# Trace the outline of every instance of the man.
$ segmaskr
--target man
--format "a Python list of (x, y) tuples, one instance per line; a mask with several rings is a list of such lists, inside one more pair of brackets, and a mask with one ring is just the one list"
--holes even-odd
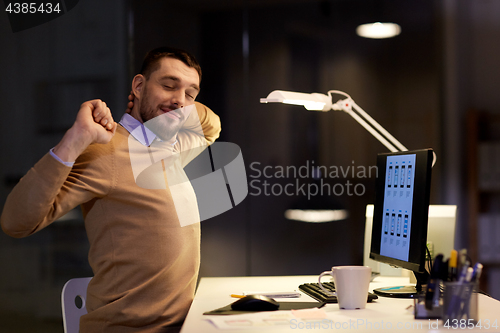
[[(170, 157), (212, 143), (220, 133), (220, 120), (211, 110), (195, 101), (200, 88), (201, 71), (194, 57), (183, 51), (169, 48), (152, 50), (145, 58), (141, 72), (132, 81), (133, 105), (130, 114), (125, 114), (118, 125), (114, 122), (109, 109), (103, 101), (95, 100), (83, 103), (72, 126), (57, 145), (36, 164), (21, 180), (8, 197), (1, 218), (2, 230), (14, 237), (25, 237), (43, 228), (76, 206), (81, 205), (90, 246), (88, 259), (95, 275), (89, 284), (86, 304), (89, 313), (81, 318), (80, 332), (167, 332), (182, 324), (193, 297), (199, 268), (200, 248), (200, 228), (198, 222), (181, 227), (169, 186), (154, 188), (138, 185), (133, 162), (145, 151), (148, 165), (159, 165), (169, 169)], [(189, 191), (183, 198), (187, 204), (196, 198)], [(163, 152), (161, 158), (155, 159), (159, 151)]]

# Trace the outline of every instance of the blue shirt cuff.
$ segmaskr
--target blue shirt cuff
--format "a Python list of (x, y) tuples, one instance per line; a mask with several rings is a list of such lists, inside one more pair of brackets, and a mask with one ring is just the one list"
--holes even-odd
[(66, 166), (71, 167), (73, 167), (74, 163), (75, 162), (65, 162), (60, 159), (53, 151), (54, 148), (53, 148), (49, 150), (51, 151), (50, 152), (51, 156), (52, 156), (58, 161)]

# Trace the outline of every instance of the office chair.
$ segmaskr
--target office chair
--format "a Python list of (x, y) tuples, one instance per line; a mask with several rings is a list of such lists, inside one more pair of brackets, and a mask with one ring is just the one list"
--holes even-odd
[(63, 287), (61, 296), (62, 308), (63, 324), (65, 333), (79, 333), (79, 324), (81, 316), (87, 313), (86, 304), (87, 287), (92, 277), (88, 277), (86, 278), (77, 278), (69, 280)]

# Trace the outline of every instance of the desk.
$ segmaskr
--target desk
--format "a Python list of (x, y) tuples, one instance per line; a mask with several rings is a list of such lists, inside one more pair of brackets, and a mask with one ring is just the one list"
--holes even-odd
[[(236, 300), (229, 295), (246, 291), (280, 291), (297, 290), (299, 285), (303, 283), (317, 281), (317, 276), (285, 276), (281, 277), (234, 277), (202, 278), (197, 290), (196, 295), (180, 333), (221, 333), (266, 331), (267, 332), (320, 332), (333, 331), (372, 332), (376, 331), (431, 332), (447, 332), (460, 331), (456, 329), (446, 329), (441, 321), (431, 320), (415, 320), (412, 310), (406, 310), (414, 301), (410, 299), (398, 299), (379, 297), (374, 303), (367, 303), (366, 309), (358, 310), (340, 310), (337, 304), (327, 304), (324, 308), (328, 318), (333, 324), (307, 328), (288, 326), (280, 326), (258, 329), (240, 329), (222, 330), (217, 328), (203, 316), (204, 312), (225, 306)], [(500, 302), (484, 295), (479, 295), (479, 319), (484, 320), (489, 319), (491, 323), (497, 320), (498, 328), (481, 329), (477, 328), (462, 330), (466, 332), (500, 332)], [(377, 277), (370, 285), (370, 290), (381, 287), (410, 284), (408, 278), (396, 277)], [(315, 301), (304, 293), (298, 300), (303, 301)], [(333, 325), (337, 324), (337, 330)], [(430, 323), (434, 327), (429, 327)]]

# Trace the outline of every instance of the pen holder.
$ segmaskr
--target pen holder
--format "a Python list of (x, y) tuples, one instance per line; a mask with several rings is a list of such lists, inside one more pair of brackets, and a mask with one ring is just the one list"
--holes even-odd
[(414, 298), (414, 315), (415, 319), (441, 319), (443, 315), (443, 299), (439, 295), (439, 291), (436, 296), (438, 296), (431, 309), (426, 308), (425, 303), (425, 294), (420, 294)]
[(445, 323), (454, 324), (450, 321), (457, 320), (471, 320), (475, 323), (478, 319), (478, 295), (477, 293), (478, 287), (477, 283), (473, 283), (469, 282), (465, 283), (457, 282), (444, 282), (443, 305), (443, 322)]

